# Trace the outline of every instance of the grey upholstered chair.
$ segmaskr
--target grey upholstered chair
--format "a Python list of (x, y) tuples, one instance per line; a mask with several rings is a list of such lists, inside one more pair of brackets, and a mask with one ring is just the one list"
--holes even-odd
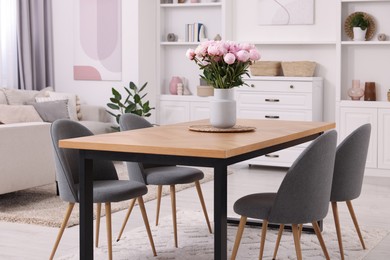
[[(174, 165), (168, 165), (145, 164), (133, 162), (127, 162), (127, 166), (130, 180), (134, 180), (145, 183), (147, 185), (158, 185), (157, 200), (156, 225), (158, 225), (160, 207), (162, 191), (162, 185), (170, 185), (170, 190), (172, 211), (174, 232), (175, 247), (179, 247), (178, 246), (176, 215), (176, 206), (175, 185), (195, 182), (195, 184), (204, 214), (210, 234), (212, 231), (199, 181), (204, 177), (203, 172), (195, 168), (187, 167), (182, 167)], [(120, 127), (121, 131), (131, 130), (143, 128), (152, 127), (153, 125), (143, 118), (135, 114), (127, 113), (120, 116)], [(127, 223), (127, 219), (126, 217), (117, 240), (118, 242)], [(130, 214), (132, 207), (131, 205), (127, 213)]]
[(306, 148), (289, 169), (278, 190), (277, 193), (261, 193), (248, 195), (241, 198), (234, 203), (234, 211), (242, 216), (241, 217), (232, 254), (232, 259), (236, 258), (238, 249), (246, 221), (248, 217), (263, 220), (261, 238), (259, 259), (263, 258), (264, 247), (268, 223), (287, 224), (292, 224), (292, 228), (297, 258), (302, 260), (302, 255), (299, 236), (298, 225), (302, 223), (312, 223), (316, 234), (326, 258), (330, 259), (317, 222), (324, 219), (328, 212), (331, 189), (337, 138), (337, 132), (333, 130), (322, 135), (316, 139)]
[[(344, 255), (339, 218), (338, 211), (337, 202), (346, 202), (348, 208), (354, 224), (363, 249), (366, 249), (352, 204), (351, 200), (358, 198), (360, 196), (361, 192), (365, 167), (369, 144), (371, 129), (371, 124), (365, 124), (356, 129), (343, 140), (338, 146), (336, 150), (335, 166), (334, 171), (332, 185), (331, 195), (330, 199), (336, 228), (341, 258), (344, 259)], [(283, 230), (279, 230), (277, 242), (273, 258), (276, 258), (277, 251)], [(300, 231), (303, 229), (300, 225)]]
[(344, 255), (341, 234), (340, 225), (337, 206), (337, 202), (346, 202), (348, 208), (354, 224), (362, 246), (364, 250), (366, 248), (360, 230), (351, 200), (358, 198), (361, 193), (362, 186), (368, 150), (370, 138), (371, 128), (371, 124), (365, 124), (356, 129), (341, 142), (337, 148), (331, 196), (330, 200), (332, 207), (336, 229), (340, 249), (341, 259), (344, 259)]
[[(59, 194), (62, 200), (68, 202), (68, 208), (60, 229), (50, 257), (52, 260), (55, 253), (74, 206), (79, 200), (79, 158), (77, 150), (59, 148), (58, 144), (58, 140), (92, 135), (92, 132), (77, 122), (64, 119), (54, 121), (51, 127), (51, 136), (53, 144), (55, 156), (56, 172), (59, 190)], [(145, 184), (139, 182), (126, 180), (118, 180), (118, 176), (115, 167), (111, 161), (93, 161), (93, 202), (98, 204), (98, 214), (99, 216), (101, 203), (105, 203), (107, 230), (108, 249), (109, 259), (112, 259), (112, 243), (111, 220), (111, 202), (115, 202), (137, 198), (139, 203), (153, 253), (156, 256), (155, 248), (142, 196), (147, 193), (147, 188)], [(99, 225), (97, 220), (96, 233), (98, 238), (99, 229)]]

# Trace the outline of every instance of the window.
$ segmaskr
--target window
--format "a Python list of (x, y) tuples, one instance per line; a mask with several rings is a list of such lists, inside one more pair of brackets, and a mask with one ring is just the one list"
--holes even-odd
[(5, 87), (16, 88), (18, 80), (17, 73), (17, 28), (16, 13), (17, 1), (13, 0), (0, 0), (0, 86)]

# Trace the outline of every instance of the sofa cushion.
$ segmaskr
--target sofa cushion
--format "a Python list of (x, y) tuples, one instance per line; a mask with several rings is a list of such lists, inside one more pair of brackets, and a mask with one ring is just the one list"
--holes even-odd
[(48, 91), (52, 91), (53, 89), (52, 87), (48, 87), (39, 91), (33, 90), (25, 90), (15, 89), (5, 88), (4, 91), (5, 95), (7, 99), (7, 103), (10, 105), (22, 105), (29, 102), (33, 102), (35, 101), (35, 97), (42, 97), (47, 95)]
[[(68, 108), (70, 119), (77, 121), (78, 121), (77, 108), (76, 106), (77, 102), (77, 96), (74, 94), (68, 93), (54, 92), (50, 91), (49, 93), (48, 91), (49, 97), (52, 99), (49, 101), (60, 100), (68, 100)], [(37, 102), (41, 102), (37, 99), (36, 100)]]
[(44, 122), (53, 122), (58, 119), (69, 119), (68, 104), (68, 100), (55, 100), (57, 101), (42, 102), (38, 102), (32, 103), (32, 104)]
[(7, 100), (5, 95), (4, 90), (3, 88), (0, 88), (0, 104), (7, 104)]
[(44, 122), (41, 118), (38, 113), (32, 105), (8, 105), (0, 104), (0, 122), (7, 124), (25, 122)]

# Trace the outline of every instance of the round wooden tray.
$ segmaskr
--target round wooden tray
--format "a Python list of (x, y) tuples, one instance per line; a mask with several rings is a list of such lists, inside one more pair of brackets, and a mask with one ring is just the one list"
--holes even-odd
[(364, 12), (354, 12), (347, 17), (344, 24), (344, 29), (346, 33), (347, 36), (351, 39), (353, 39), (354, 38), (353, 31), (352, 27), (351, 22), (354, 16), (355, 16), (358, 14), (362, 14), (368, 19), (369, 23), (368, 27), (367, 28), (366, 37), (365, 35), (366, 40), (371, 40), (373, 37), (376, 30), (376, 26), (374, 20), (371, 15), (368, 14)]
[(235, 133), (246, 132), (255, 131), (256, 128), (254, 127), (246, 126), (236, 125), (231, 128), (216, 128), (210, 125), (193, 125), (189, 126), (189, 128), (190, 131), (204, 132), (217, 133)]

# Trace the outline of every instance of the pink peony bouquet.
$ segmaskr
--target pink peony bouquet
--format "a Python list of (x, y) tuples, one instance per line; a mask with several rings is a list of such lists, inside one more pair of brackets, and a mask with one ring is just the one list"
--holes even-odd
[(260, 59), (260, 54), (253, 44), (241, 43), (237, 43), (229, 41), (208, 41), (202, 43), (195, 49), (188, 49), (186, 53), (187, 58), (194, 61), (199, 67), (203, 71), (203, 75), (200, 75), (207, 83), (215, 88), (225, 89), (246, 85), (242, 78), (243, 75), (250, 76), (248, 72), (249, 65)]

